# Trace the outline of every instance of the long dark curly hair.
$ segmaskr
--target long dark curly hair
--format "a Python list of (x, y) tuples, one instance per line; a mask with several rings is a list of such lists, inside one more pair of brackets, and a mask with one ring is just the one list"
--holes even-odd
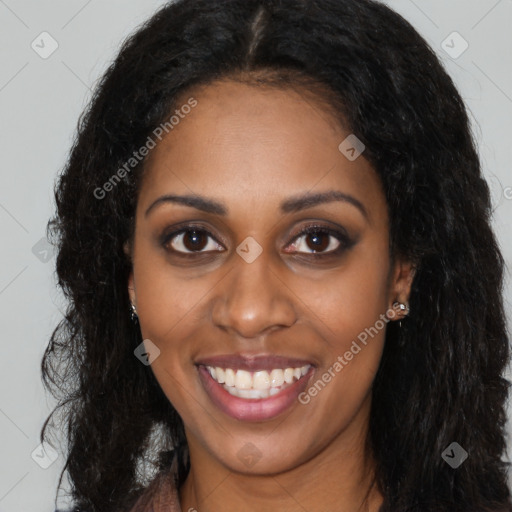
[[(284, 88), (320, 90), (334, 113), (366, 146), (365, 155), (380, 176), (388, 203), (392, 251), (415, 262), (416, 272), (410, 297), (411, 315), (398, 328), (397, 322), (389, 323), (382, 360), (374, 382), (369, 441), (377, 462), (377, 480), (384, 496), (383, 511), (512, 511), (505, 462), (505, 406), (509, 382), (502, 377), (510, 356), (502, 295), (503, 260), (490, 225), (491, 203), (462, 98), (433, 51), (407, 21), (384, 5), (373, 0), (181, 0), (165, 5), (127, 40), (97, 86), (89, 106), (81, 118), (69, 158), (55, 186), (57, 213), (48, 224), (48, 235), (58, 247), (57, 276), (68, 303), (65, 315), (52, 335), (41, 364), (44, 385), (59, 402), (42, 427), (40, 441), (47, 440), (57, 412), (66, 428), (66, 461), (58, 486), (67, 470), (76, 509), (95, 512), (128, 510), (155, 476), (174, 460), (179, 461), (178, 486), (187, 476), (186, 442), (182, 420), (162, 391), (151, 370), (133, 355), (142, 340), (140, 328), (130, 320), (127, 282), (131, 264), (122, 247), (132, 237), (138, 187), (145, 159), (103, 193), (98, 192), (174, 111), (191, 88), (223, 78)], [(440, 455), (454, 440), (469, 453), (467, 460), (455, 470)]]

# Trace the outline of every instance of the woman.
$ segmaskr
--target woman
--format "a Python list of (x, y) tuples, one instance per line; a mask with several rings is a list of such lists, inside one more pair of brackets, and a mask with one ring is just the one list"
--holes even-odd
[(68, 444), (67, 469), (77, 510), (104, 511), (267, 511), (487, 511), (512, 510), (506, 479), (504, 424), (508, 382), (501, 376), (509, 358), (502, 294), (503, 262), (490, 226), (490, 201), (460, 95), (428, 45), (406, 21), (382, 4), (368, 0), (254, 0), (182, 0), (165, 6), (128, 40), (98, 86), (56, 189), (57, 214), (49, 226), (58, 239), (58, 279), (70, 302), (65, 320), (56, 328), (43, 360), (43, 380), (65, 406)]

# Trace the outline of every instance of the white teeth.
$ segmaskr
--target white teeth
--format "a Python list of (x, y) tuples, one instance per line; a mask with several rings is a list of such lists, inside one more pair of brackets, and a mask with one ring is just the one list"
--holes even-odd
[(258, 390), (252, 389), (246, 390), (242, 390), (235, 387), (224, 387), (228, 392), (234, 396), (241, 398), (252, 399), (261, 399), (268, 398), (270, 390)]
[(225, 370), (225, 382), (226, 386), (230, 386), (231, 387), (235, 386), (235, 374), (233, 370), (228, 368), (228, 369)]
[(231, 394), (240, 398), (253, 399), (267, 398), (277, 394), (302, 377), (309, 371), (311, 365), (304, 365), (306, 366), (296, 368), (274, 369), (269, 372), (265, 370), (251, 372), (244, 370), (234, 370), (230, 368), (211, 367), (206, 366), (212, 378), (220, 384)]
[(236, 372), (235, 381), (235, 387), (239, 389), (246, 390), (251, 389), (252, 385), (252, 377), (249, 371), (239, 370)]
[(216, 369), (215, 367), (216, 373), (216, 379), (214, 376), (214, 378), (217, 382), (221, 384), (225, 383), (225, 372), (223, 368), (217, 367)]
[(284, 374), (283, 370), (279, 369), (275, 369), (271, 371), (270, 375), (271, 387), (274, 388), (283, 385), (284, 381)]
[(259, 390), (251, 389), (249, 390), (237, 390), (237, 395), (234, 395), (242, 398), (253, 399), (264, 398), (268, 397), (268, 391), (263, 391)]
[(253, 374), (253, 382), (252, 386), (254, 389), (261, 390), (268, 390), (270, 387), (270, 379), (269, 375), (267, 371), (258, 371)]
[(238, 391), (235, 387), (225, 386), (225, 389), (231, 394), (235, 396), (238, 396)]

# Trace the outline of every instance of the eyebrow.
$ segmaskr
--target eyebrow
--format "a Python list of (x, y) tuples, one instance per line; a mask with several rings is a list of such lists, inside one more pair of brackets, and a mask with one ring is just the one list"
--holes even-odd
[[(357, 208), (367, 220), (369, 218), (367, 210), (359, 200), (352, 196), (340, 191), (331, 190), (323, 192), (312, 194), (307, 193), (289, 198), (280, 204), (280, 209), (282, 213), (289, 213), (301, 211), (317, 205), (338, 201), (350, 204)], [(193, 195), (164, 195), (155, 200), (148, 208), (145, 213), (145, 217), (160, 204), (169, 203), (179, 204), (195, 208), (202, 211), (218, 215), (226, 216), (229, 211), (227, 207), (221, 203), (203, 196)]]

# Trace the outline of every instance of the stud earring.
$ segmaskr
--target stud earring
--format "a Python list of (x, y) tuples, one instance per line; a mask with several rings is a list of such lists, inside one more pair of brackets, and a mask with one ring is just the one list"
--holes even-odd
[(401, 323), (402, 319), (406, 317), (409, 314), (410, 310), (408, 303), (404, 303), (397, 301), (395, 301), (392, 306), (395, 311), (399, 316), (400, 318), (398, 322), (399, 327), (401, 328)]
[(131, 320), (136, 323), (138, 321), (138, 317), (136, 309), (133, 303), (131, 303), (130, 306), (131, 306), (130, 311)]

